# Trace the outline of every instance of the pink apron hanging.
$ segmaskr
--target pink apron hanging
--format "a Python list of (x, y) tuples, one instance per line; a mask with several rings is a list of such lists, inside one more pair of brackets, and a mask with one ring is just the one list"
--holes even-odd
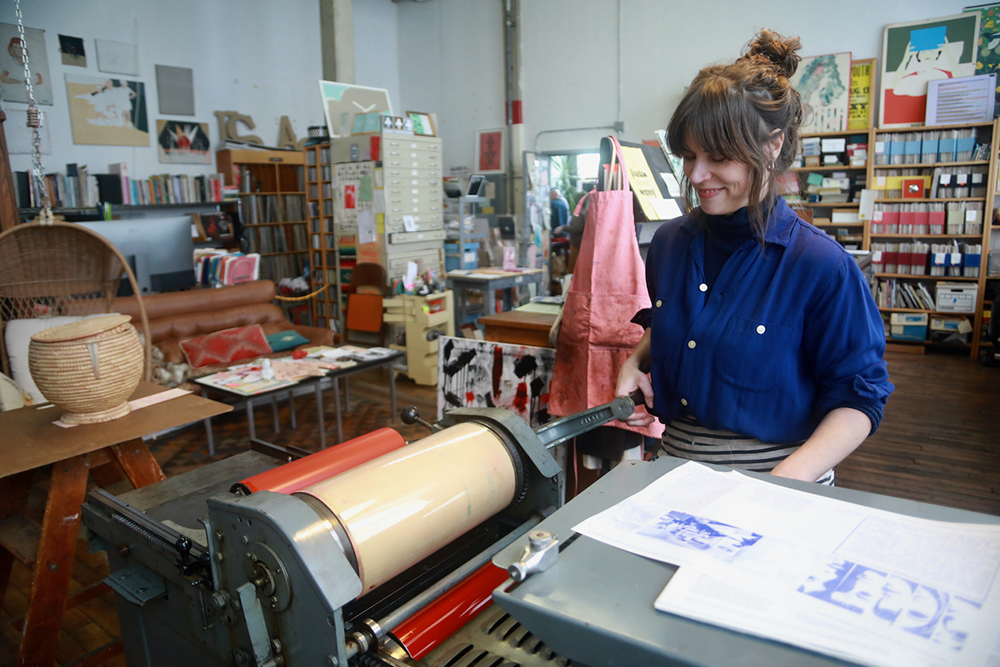
[[(638, 310), (651, 306), (645, 280), (645, 268), (639, 252), (635, 229), (632, 195), (618, 140), (609, 136), (613, 146), (610, 175), (605, 181), (607, 190), (589, 193), (589, 207), (579, 254), (564, 306), (553, 375), (550, 385), (550, 414), (565, 416), (614, 400), (619, 371), (643, 335), (642, 326), (629, 322)], [(662, 435), (664, 426), (657, 421), (641, 429), (616, 421), (609, 425), (657, 438)], [(615, 172), (615, 157), (622, 166)], [(612, 189), (618, 180), (622, 189)], [(581, 201), (576, 210), (579, 215)]]

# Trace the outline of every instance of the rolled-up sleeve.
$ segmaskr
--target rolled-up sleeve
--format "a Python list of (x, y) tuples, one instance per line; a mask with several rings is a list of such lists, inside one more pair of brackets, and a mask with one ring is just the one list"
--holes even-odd
[(883, 322), (863, 275), (851, 256), (846, 256), (831, 273), (829, 281), (819, 289), (806, 316), (803, 338), (803, 351), (813, 360), (816, 395), (813, 417), (818, 421), (836, 407), (850, 407), (867, 414), (872, 424), (872, 434), (877, 429), (888, 397), (894, 389), (888, 378), (887, 366), (884, 360), (885, 335)]

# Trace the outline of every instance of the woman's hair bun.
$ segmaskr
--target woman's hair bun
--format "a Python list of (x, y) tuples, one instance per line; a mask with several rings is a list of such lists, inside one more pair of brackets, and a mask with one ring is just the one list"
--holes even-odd
[(767, 60), (783, 77), (790, 78), (795, 72), (801, 59), (797, 53), (801, 48), (801, 43), (798, 37), (784, 38), (779, 34), (767, 29), (762, 29), (755, 38), (748, 46), (744, 57)]

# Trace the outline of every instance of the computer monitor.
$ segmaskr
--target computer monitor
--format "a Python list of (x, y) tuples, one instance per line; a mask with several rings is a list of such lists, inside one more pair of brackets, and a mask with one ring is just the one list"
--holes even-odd
[[(142, 294), (176, 291), (193, 287), (195, 283), (193, 254), (194, 246), (191, 229), (192, 222), (189, 215), (170, 217), (157, 217), (104, 221), (90, 221), (77, 223), (101, 235), (119, 250), (130, 264)], [(119, 295), (126, 295), (131, 292), (124, 280)]]

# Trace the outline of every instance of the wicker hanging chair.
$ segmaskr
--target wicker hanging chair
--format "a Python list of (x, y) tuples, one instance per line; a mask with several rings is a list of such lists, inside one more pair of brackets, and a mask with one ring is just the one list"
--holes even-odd
[(29, 223), (19, 225), (0, 233), (0, 360), (4, 374), (10, 374), (10, 366), (5, 341), (6, 324), (12, 320), (114, 312), (112, 304), (123, 276), (127, 277), (137, 298), (141, 321), (132, 323), (143, 336), (145, 358), (143, 379), (150, 381), (152, 370), (149, 324), (135, 277), (120, 251), (99, 234), (74, 223), (57, 222), (50, 224)]

